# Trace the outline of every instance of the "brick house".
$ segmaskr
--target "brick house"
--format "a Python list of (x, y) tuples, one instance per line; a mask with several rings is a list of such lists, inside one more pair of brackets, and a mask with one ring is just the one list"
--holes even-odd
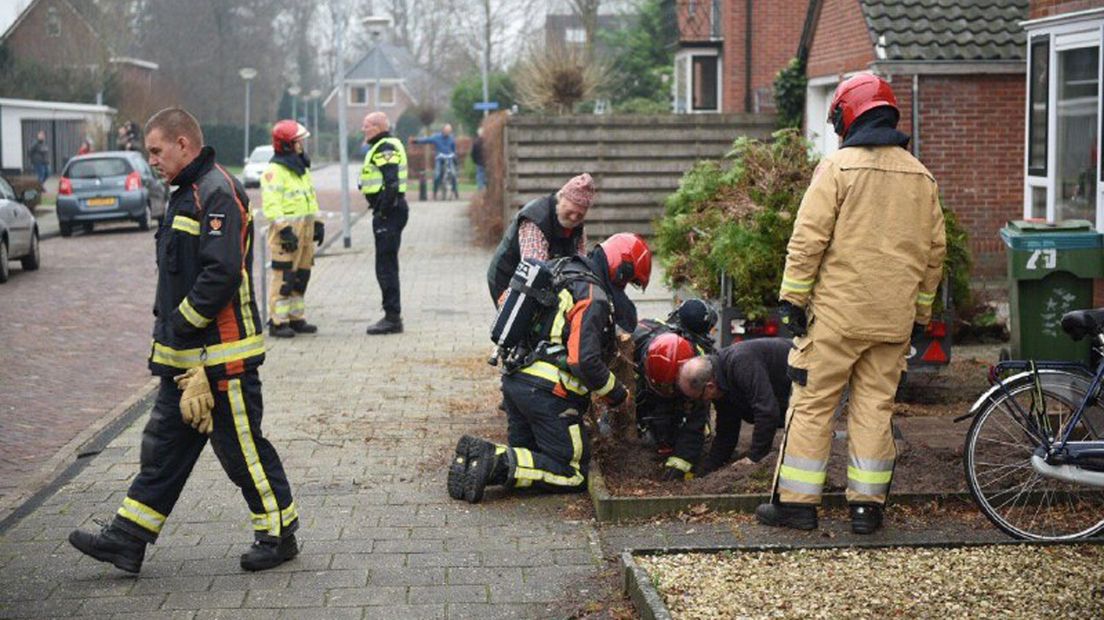
[(1024, 129), (1020, 121), (1025, 105), (1026, 38), (1020, 23), (1028, 17), (1029, 0), (981, 0), (949, 4), (943, 0), (814, 0), (809, 7), (809, 25), (801, 45), (807, 52), (806, 135), (824, 155), (837, 149), (837, 138), (826, 120), (833, 91), (841, 79), (862, 71), (871, 71), (891, 81), (901, 109), (901, 129), (912, 136), (911, 150), (930, 169), (940, 185), (943, 200), (969, 232), (975, 278), (998, 279), (1005, 275), (1005, 253), (998, 231), (1007, 220), (1021, 218), (1024, 192)]
[(804, 28), (809, 0), (773, 0), (767, 2), (748, 0), (676, 0), (675, 7), (679, 31), (679, 46), (675, 54), (674, 77), (674, 108), (677, 113), (747, 113), (774, 112), (773, 81), (775, 76), (794, 56)]
[[(370, 112), (377, 110), (385, 112), (394, 127), (404, 112), (423, 101), (439, 96), (438, 89), (425, 71), (421, 69), (406, 48), (386, 43), (380, 43), (370, 51), (348, 70), (344, 81), (347, 121), (350, 132), (359, 131), (363, 117)], [(323, 103), (326, 116), (336, 121), (338, 117), (337, 87), (330, 91)], [(374, 101), (377, 81), (379, 85), (379, 102)]]

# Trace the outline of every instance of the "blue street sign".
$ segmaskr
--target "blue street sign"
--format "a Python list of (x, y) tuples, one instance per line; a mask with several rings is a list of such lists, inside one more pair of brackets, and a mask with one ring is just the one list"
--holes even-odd
[(489, 111), (497, 110), (499, 107), (499, 102), (495, 101), (489, 102), (476, 102), (473, 107), (475, 110), (480, 111), (486, 110)]

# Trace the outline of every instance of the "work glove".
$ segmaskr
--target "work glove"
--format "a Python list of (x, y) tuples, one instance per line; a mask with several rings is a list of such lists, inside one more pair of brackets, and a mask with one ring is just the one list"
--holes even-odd
[(323, 222), (315, 220), (314, 222), (313, 241), (321, 246), (324, 240), (325, 226)]
[(182, 420), (196, 430), (204, 434), (210, 434), (213, 427), (212, 411), (214, 407), (214, 400), (207, 377), (203, 367), (192, 367), (182, 374), (174, 377), (178, 389), (182, 390), (180, 401)]
[(629, 393), (627, 389), (621, 384), (617, 383), (613, 389), (604, 396), (604, 399), (607, 406), (614, 409), (618, 408), (627, 400)]
[(793, 337), (804, 337), (807, 333), (807, 316), (804, 308), (800, 308), (788, 301), (782, 301), (780, 309), (781, 322)]
[(927, 326), (918, 323), (914, 323), (910, 336), (910, 340), (914, 340), (919, 337), (923, 335), (926, 331)]
[(687, 479), (687, 473), (680, 470), (674, 467), (664, 467), (664, 470), (661, 474), (661, 480), (666, 482), (675, 481), (682, 481)]
[(290, 226), (287, 226), (280, 230), (279, 235), (281, 248), (286, 252), (295, 252), (298, 248), (298, 238)]

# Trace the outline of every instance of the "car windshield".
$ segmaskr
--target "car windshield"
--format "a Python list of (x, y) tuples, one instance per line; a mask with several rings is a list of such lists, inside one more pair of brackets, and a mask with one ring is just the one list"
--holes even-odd
[(96, 158), (92, 159), (77, 160), (71, 163), (65, 176), (76, 179), (124, 176), (131, 171), (131, 165), (123, 158)]
[(266, 163), (273, 157), (274, 151), (272, 147), (259, 147), (253, 151), (249, 159), (250, 163)]

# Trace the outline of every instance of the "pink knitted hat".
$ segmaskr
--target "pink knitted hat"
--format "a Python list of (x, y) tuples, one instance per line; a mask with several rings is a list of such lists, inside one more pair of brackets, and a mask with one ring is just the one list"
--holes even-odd
[(593, 179), (588, 173), (583, 173), (569, 180), (560, 190), (560, 196), (582, 207), (589, 208), (592, 204), (596, 194), (596, 190)]

